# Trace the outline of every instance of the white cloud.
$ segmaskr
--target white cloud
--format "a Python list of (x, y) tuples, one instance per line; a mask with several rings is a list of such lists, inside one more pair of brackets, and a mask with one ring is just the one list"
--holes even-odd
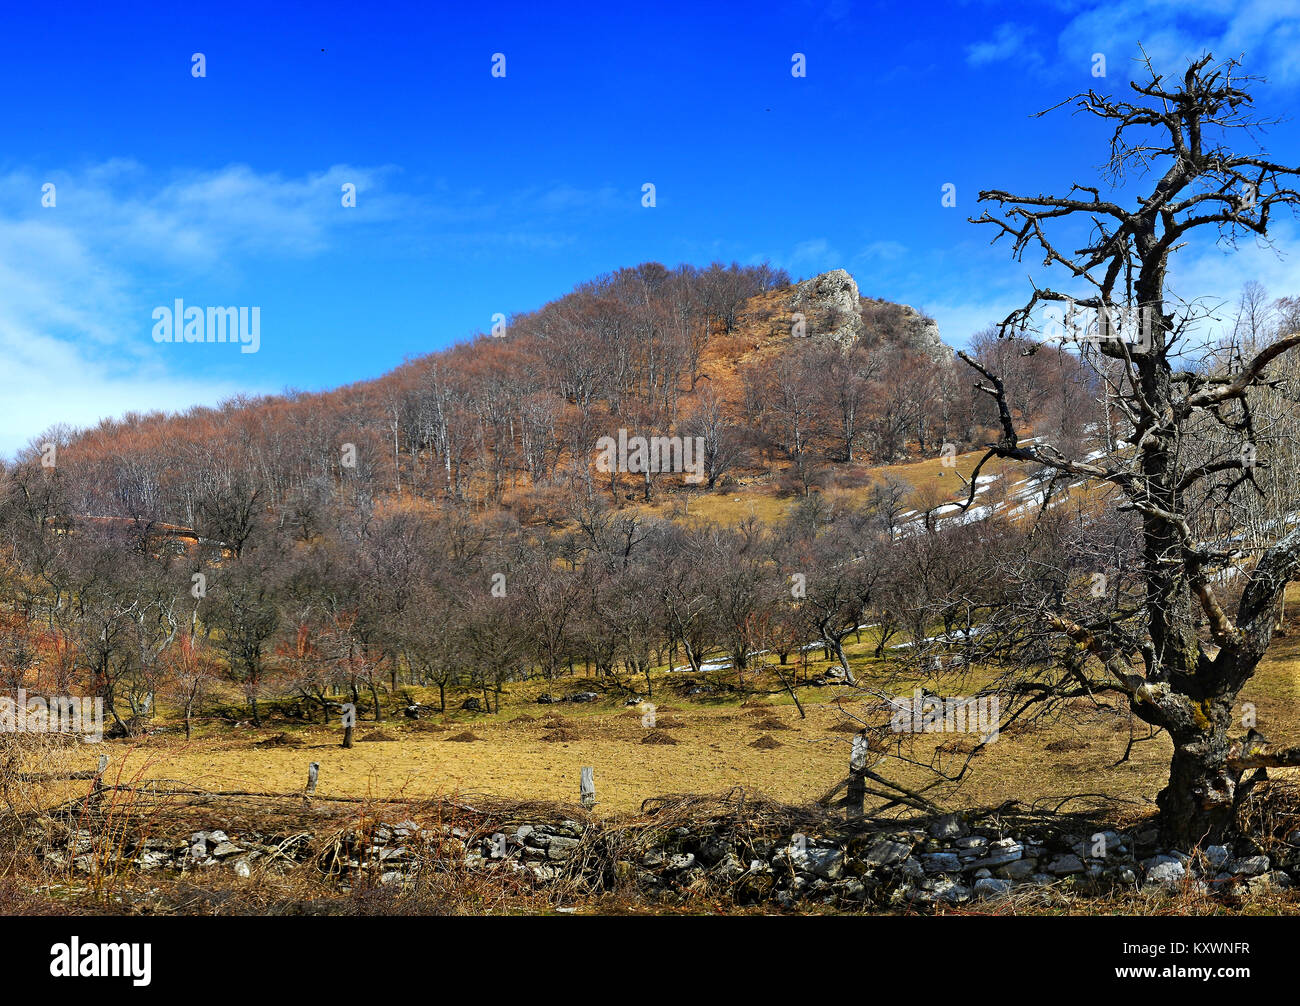
[[(1218, 59), (1246, 55), (1245, 71), (1266, 76), (1270, 81), (1284, 85), (1300, 84), (1300, 63), (1294, 55), (1300, 42), (1300, 0), (1085, 0), (1081, 3), (1062, 3), (1067, 18), (1057, 37), (1058, 68), (1084, 80), (1090, 72), (1092, 55), (1099, 52), (1107, 56), (1107, 76), (1125, 80), (1138, 73), (1139, 42), (1161, 72), (1175, 71), (1189, 59), (1210, 50)], [(1012, 59), (1041, 63), (1037, 48), (1029, 44), (1030, 33), (1027, 26), (1004, 22), (990, 38), (966, 47), (967, 63), (979, 67)]]
[(1198, 307), (1217, 308), (1218, 321), (1210, 320), (1201, 326), (1203, 333), (1214, 335), (1229, 327), (1243, 286), (1250, 281), (1260, 282), (1272, 298), (1300, 295), (1300, 229), (1292, 220), (1281, 220), (1270, 227), (1270, 246), (1249, 238), (1239, 241), (1237, 249), (1205, 247), (1189, 254), (1190, 250), (1172, 258), (1168, 288), (1183, 298), (1199, 298)]
[(1160, 71), (1171, 72), (1208, 49), (1220, 59), (1245, 55), (1248, 72), (1263, 74), (1278, 83), (1297, 83), (1300, 77), (1294, 54), (1300, 35), (1300, 0), (1166, 0), (1159, 2), (1122, 0), (1090, 5), (1073, 17), (1060, 34), (1059, 47), (1063, 58), (1087, 60), (1092, 52), (1106, 52), (1109, 71), (1124, 78), (1136, 73), (1137, 43), (1141, 43)]
[[(111, 161), (79, 171), (40, 175), (16, 171), (0, 179), (0, 189), (9, 199), (0, 205), (0, 415), (0, 455), (9, 456), (55, 422), (83, 426), (125, 411), (177, 410), (255, 388), (177, 373), (151, 340), (142, 339), (139, 294), (142, 274), (161, 275), (179, 281), (227, 270), (250, 254), (309, 256), (327, 247), (353, 211), (363, 218), (388, 212), (374, 172), (342, 166), (297, 179), (258, 173), (245, 166), (175, 176), (159, 186), (134, 162)], [(356, 183), (359, 208), (344, 210), (339, 202), (344, 181)], [(40, 207), (41, 185), (54, 181), (58, 200), (53, 208)]]
[(1010, 23), (1004, 23), (996, 29), (992, 38), (969, 45), (966, 49), (966, 62), (972, 66), (981, 66), (1025, 55), (1027, 48), (1028, 31), (1023, 27)]
[[(1171, 257), (1167, 292), (1170, 309), (1177, 312), (1184, 307), (1176, 298), (1194, 302), (1198, 313), (1214, 312), (1213, 316), (1200, 321), (1189, 339), (1189, 348), (1226, 332), (1244, 284), (1251, 280), (1261, 283), (1272, 298), (1300, 295), (1300, 226), (1290, 220), (1279, 220), (1271, 226), (1271, 247), (1247, 237), (1234, 249), (1197, 242)], [(1011, 263), (987, 270), (982, 277), (980, 295), (918, 303), (939, 322), (942, 338), (953, 347), (967, 346), (970, 336), (1007, 316), (1028, 301), (1033, 289), (1018, 265)], [(1073, 286), (1059, 269), (1034, 271), (1031, 278), (1040, 285), (1069, 292)], [(1092, 291), (1079, 285), (1072, 288), (1082, 297)]]
[[(115, 160), (78, 172), (52, 172), (41, 176), (19, 171), (0, 178), (0, 189), (11, 197), (0, 210), (71, 230), (96, 246), (113, 245), (116, 256), (141, 256), (189, 266), (208, 265), (234, 253), (311, 255), (326, 248), (334, 231), (355, 221), (390, 218), (396, 209), (378, 188), (387, 169), (361, 169), (341, 164), (301, 178), (285, 178), (277, 173), (259, 174), (246, 165), (232, 165), (217, 171), (176, 173), (161, 183), (133, 161)], [(53, 182), (58, 190), (56, 208), (25, 212), (36, 203), (43, 182)], [(343, 183), (356, 185), (358, 206), (344, 210), (341, 203)]]
[(938, 322), (940, 335), (944, 342), (956, 349), (968, 347), (972, 336), (982, 330), (998, 322), (1018, 305), (1014, 300), (986, 301), (965, 300), (952, 302), (930, 303), (919, 305)]
[(853, 262), (893, 262), (902, 260), (907, 254), (908, 250), (906, 245), (894, 240), (876, 240), (864, 247), (854, 258)]
[(814, 275), (840, 266), (841, 262), (839, 254), (824, 237), (806, 240), (796, 244), (788, 256), (774, 258), (774, 261), (792, 273)]

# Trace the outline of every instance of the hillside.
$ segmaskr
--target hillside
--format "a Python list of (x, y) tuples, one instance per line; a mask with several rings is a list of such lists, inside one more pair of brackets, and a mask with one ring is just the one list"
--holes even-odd
[[(224, 542), (232, 496), (257, 496), (256, 505), (310, 538), (321, 514), (349, 499), (419, 499), (484, 513), (505, 509), (525, 524), (566, 520), (575, 498), (603, 494), (616, 505), (661, 503), (666, 492), (799, 495), (866, 484), (882, 466), (967, 450), (987, 439), (992, 415), (929, 318), (912, 308), (860, 295), (855, 280), (841, 269), (797, 283), (766, 267), (667, 268), (651, 263), (603, 276), (530, 313), (512, 317), (502, 332), (421, 357), (377, 378), (324, 393), (230, 400), (218, 408), (197, 407), (179, 415), (129, 415), (85, 431), (56, 434), (60, 498), (52, 506), (66, 516), (89, 515), (178, 524)], [(596, 443), (627, 435), (701, 437), (703, 475), (695, 485), (675, 473), (598, 472), (593, 462)], [(1040, 395), (1020, 409), (1051, 417), (1051, 404)], [(18, 468), (36, 465), (47, 438), (39, 438)], [(1043, 387), (1060, 378), (1060, 362), (1039, 374)], [(1055, 414), (1079, 423), (1063, 406)]]

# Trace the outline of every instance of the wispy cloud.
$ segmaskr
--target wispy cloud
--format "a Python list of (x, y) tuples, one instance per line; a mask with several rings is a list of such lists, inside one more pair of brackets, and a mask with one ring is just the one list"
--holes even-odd
[(826, 238), (815, 238), (800, 242), (787, 254), (773, 257), (773, 262), (794, 274), (815, 274), (844, 265), (839, 254)]
[[(1273, 224), (1271, 244), (1245, 239), (1236, 249), (1204, 243), (1189, 247), (1171, 258), (1167, 294), (1171, 308), (1178, 312), (1193, 300), (1200, 319), (1189, 334), (1189, 346), (1214, 339), (1230, 330), (1235, 307), (1244, 285), (1251, 280), (1261, 283), (1271, 297), (1300, 296), (1300, 257), (1280, 250), (1297, 247), (1300, 226), (1286, 219)], [(971, 335), (999, 321), (1027, 302), (1033, 288), (1019, 266), (1007, 263), (983, 270), (978, 290), (968, 284), (942, 289), (934, 299), (917, 302), (938, 320), (942, 336), (952, 346), (966, 345)], [(1075, 285), (1058, 268), (1033, 272), (1032, 282), (1087, 297), (1093, 290)]]
[[(0, 311), (0, 455), (10, 455), (38, 432), (59, 422), (82, 426), (128, 410), (180, 409), (200, 402), (211, 403), (237, 391), (260, 390), (226, 380), (178, 373), (141, 332), (148, 327), (140, 308), (141, 288), (149, 276), (179, 283), (254, 266), (257, 256), (312, 256), (330, 246), (349, 222), (385, 214), (385, 198), (378, 184), (383, 172), (339, 166), (298, 178), (258, 173), (241, 164), (216, 171), (179, 173), (160, 183), (137, 163), (119, 160), (68, 172), (13, 171), (0, 181)], [(340, 205), (343, 183), (357, 185), (359, 217), (349, 218)], [(42, 185), (54, 184), (54, 207), (41, 207)]]
[(1300, 41), (1300, 0), (1153, 0), (1086, 0), (1059, 4), (1065, 16), (1056, 38), (1056, 58), (1049, 62), (1027, 25), (1011, 22), (1000, 24), (989, 38), (970, 44), (966, 50), (967, 63), (978, 68), (1015, 59), (1019, 64), (1050, 69), (1052, 64), (1065, 75), (1080, 76), (1090, 72), (1094, 53), (1106, 56), (1106, 76), (1126, 81), (1139, 73), (1139, 42), (1158, 70), (1168, 72), (1207, 50), (1222, 58), (1246, 55), (1246, 70), (1287, 86), (1300, 83), (1300, 63), (1294, 56)]
[(907, 254), (908, 248), (900, 242), (892, 240), (877, 240), (870, 243), (854, 256), (853, 262), (894, 262), (902, 260)]
[[(233, 165), (216, 171), (175, 173), (160, 179), (134, 161), (116, 160), (78, 171), (14, 172), (0, 179), (0, 191), (7, 193), (0, 210), (4, 217), (34, 220), (76, 236), (87, 245), (112, 246), (117, 262), (124, 256), (187, 267), (204, 267), (235, 254), (312, 255), (329, 245), (333, 233), (356, 222), (391, 218), (398, 213), (393, 201), (378, 189), (386, 169), (361, 169), (343, 165), (299, 178), (287, 178), (275, 173), (259, 173), (245, 165)], [(341, 206), (343, 184), (355, 185), (358, 205), (346, 215)], [(41, 186), (54, 183), (57, 200), (55, 209), (39, 208)]]
[(1246, 69), (1282, 84), (1300, 83), (1300, 68), (1294, 56), (1300, 39), (1300, 0), (1249, 0), (1227, 3), (1217, 0), (1182, 0), (1150, 3), (1139, 0), (1112, 0), (1084, 5), (1060, 32), (1059, 49), (1064, 58), (1086, 60), (1091, 52), (1106, 52), (1109, 72), (1126, 78), (1136, 74), (1139, 41), (1158, 69), (1169, 73), (1191, 57), (1210, 51), (1220, 58), (1246, 55)]
[(995, 31), (991, 38), (966, 46), (966, 62), (972, 66), (982, 66), (1026, 55), (1028, 48), (1029, 29), (1013, 23), (1003, 23)]
[[(400, 247), (411, 257), (553, 252), (575, 244), (575, 219), (607, 217), (625, 205), (630, 213), (640, 208), (640, 191), (622, 192), (611, 186), (583, 188), (557, 182), (492, 196), (435, 184), (418, 196), (392, 190), (399, 168), (340, 165), (294, 177), (237, 163), (217, 170), (177, 170), (162, 176), (133, 160), (117, 159), (76, 169), (44, 172), (29, 168), (0, 175), (0, 354), (0, 456), (10, 455), (38, 432), (59, 422), (82, 426), (125, 411), (173, 410), (216, 401), (233, 393), (267, 391), (283, 382), (266, 380), (267, 388), (183, 371), (146, 336), (158, 289), (185, 291), (200, 284), (237, 290), (264, 279), (277, 264), (357, 251), (352, 244), (358, 225), (384, 223), (384, 248)], [(55, 206), (41, 206), (42, 186), (54, 184)], [(356, 207), (343, 207), (344, 186), (355, 186)]]
[(1294, 221), (1284, 220), (1271, 225), (1269, 244), (1246, 237), (1236, 248), (1212, 246), (1171, 258), (1169, 289), (1176, 295), (1186, 298), (1197, 298), (1198, 308), (1217, 309), (1217, 318), (1202, 323), (1202, 334), (1213, 335), (1224, 333), (1228, 329), (1243, 286), (1250, 281), (1260, 282), (1272, 297), (1300, 296), (1300, 258), (1294, 251), (1300, 238), (1300, 229)]

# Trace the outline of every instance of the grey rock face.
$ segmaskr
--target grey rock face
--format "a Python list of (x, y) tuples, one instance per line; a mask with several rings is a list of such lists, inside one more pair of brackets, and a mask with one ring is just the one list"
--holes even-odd
[(836, 269), (794, 285), (787, 300), (787, 305), (792, 313), (803, 314), (808, 337), (828, 337), (844, 347), (851, 346), (863, 333), (864, 327), (859, 308), (859, 291), (856, 282), (848, 272), (842, 269)]
[(952, 349), (943, 343), (937, 323), (910, 306), (874, 300), (863, 301), (855, 279), (843, 269), (836, 269), (793, 285), (784, 302), (794, 324), (796, 314), (803, 316), (804, 334), (811, 338), (829, 338), (845, 350), (858, 342), (870, 347), (877, 345), (899, 345), (942, 362), (952, 361)]

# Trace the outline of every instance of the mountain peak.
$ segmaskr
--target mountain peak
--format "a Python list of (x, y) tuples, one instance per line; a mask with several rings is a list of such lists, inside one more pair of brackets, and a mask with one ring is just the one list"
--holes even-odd
[(855, 280), (845, 269), (837, 268), (793, 285), (786, 303), (792, 312), (803, 314), (808, 335), (831, 338), (845, 348), (858, 342), (865, 330), (860, 311), (860, 292)]

